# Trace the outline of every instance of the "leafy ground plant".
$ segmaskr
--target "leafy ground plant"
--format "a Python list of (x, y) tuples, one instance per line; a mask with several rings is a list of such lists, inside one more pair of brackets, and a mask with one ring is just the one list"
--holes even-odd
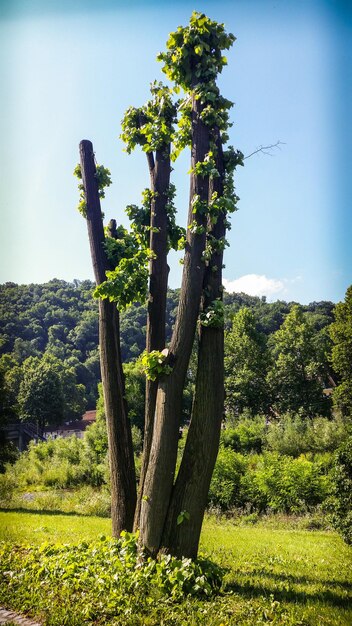
[[(107, 539), (103, 534), (98, 542), (82, 542), (75, 546), (45, 543), (38, 548), (13, 546), (3, 542), (0, 549), (0, 558), (3, 581), (1, 585), (1, 600), (30, 610), (35, 602), (36, 610), (47, 616), (49, 612), (61, 616), (62, 621), (52, 623), (91, 623), (97, 620), (105, 624), (116, 618), (122, 621), (135, 613), (146, 614), (150, 605), (180, 602), (189, 596), (204, 598), (212, 596), (221, 587), (222, 569), (207, 559), (178, 559), (169, 555), (162, 555), (157, 560), (142, 557), (137, 548), (137, 535), (123, 531), (119, 539)], [(71, 621), (66, 621), (64, 614), (69, 598), (76, 607), (72, 612)]]

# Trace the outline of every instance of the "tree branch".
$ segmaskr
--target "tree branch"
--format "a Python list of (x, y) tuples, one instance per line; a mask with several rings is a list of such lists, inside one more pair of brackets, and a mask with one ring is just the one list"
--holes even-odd
[(243, 158), (247, 159), (251, 157), (256, 154), (260, 153), (264, 154), (268, 156), (273, 156), (273, 154), (269, 151), (275, 149), (273, 148), (278, 148), (280, 151), (282, 145), (286, 145), (285, 142), (281, 142), (279, 139), (275, 144), (273, 144), (266, 146), (261, 146), (254, 151), (248, 155)]

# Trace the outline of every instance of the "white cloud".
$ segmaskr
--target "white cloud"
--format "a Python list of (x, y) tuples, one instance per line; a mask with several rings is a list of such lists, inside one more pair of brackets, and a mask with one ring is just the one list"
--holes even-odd
[(265, 296), (269, 297), (273, 295), (285, 291), (286, 279), (281, 280), (270, 278), (264, 275), (252, 274), (248, 274), (234, 280), (223, 279), (223, 284), (227, 291), (231, 293), (234, 292), (242, 292), (252, 296)]

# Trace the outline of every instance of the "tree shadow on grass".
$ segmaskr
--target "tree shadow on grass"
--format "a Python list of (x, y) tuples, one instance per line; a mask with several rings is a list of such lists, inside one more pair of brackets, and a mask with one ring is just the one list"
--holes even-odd
[(103, 514), (97, 514), (91, 515), (83, 513), (77, 512), (66, 512), (59, 510), (54, 510), (40, 509), (36, 510), (32, 509), (28, 509), (24, 507), (8, 508), (4, 508), (0, 507), (0, 513), (21, 513), (39, 515), (44, 515), (55, 516), (60, 515), (64, 516), (91, 517), (97, 517), (102, 518), (109, 519), (110, 516)]
[[(243, 596), (250, 597), (269, 596), (273, 594), (276, 600), (301, 604), (310, 604), (322, 602), (337, 607), (347, 609), (351, 609), (352, 603), (352, 595), (342, 597), (331, 589), (327, 588), (315, 593), (310, 591), (300, 591), (293, 589), (281, 589), (259, 580), (256, 582), (247, 581), (241, 582), (232, 581), (225, 584), (225, 592), (232, 591), (238, 593)], [(318, 582), (326, 587), (340, 587), (347, 591), (352, 591), (352, 587), (347, 582), (335, 583), (316, 581), (302, 577), (296, 577), (289, 575), (283, 575), (260, 572), (263, 578), (271, 578), (282, 585), (293, 583), (301, 585), (307, 585), (310, 583)], [(255, 576), (255, 572), (251, 572), (249, 576)]]

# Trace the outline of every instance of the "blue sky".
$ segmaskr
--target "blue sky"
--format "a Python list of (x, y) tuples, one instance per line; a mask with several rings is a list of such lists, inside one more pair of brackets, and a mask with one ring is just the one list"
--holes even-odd
[[(225, 284), (228, 289), (305, 303), (315, 300), (341, 300), (352, 281), (352, 210), (352, 122), (351, 117), (352, 85), (352, 11), (349, 2), (270, 0), (144, 2), (57, 0), (0, 0), (1, 145), (0, 153), (2, 180), (0, 192), (0, 282), (43, 282), (55, 277), (67, 280), (93, 278), (85, 222), (75, 209), (79, 195), (72, 171), (78, 160), (78, 142), (85, 137), (92, 140), (98, 161), (111, 169), (114, 184), (107, 192), (103, 208), (106, 216), (127, 224), (123, 211), (126, 204), (139, 202), (142, 189), (149, 184), (145, 154), (127, 155), (119, 138), (120, 122), (126, 108), (132, 104), (138, 106), (148, 98), (150, 81), (163, 78), (156, 54), (164, 48), (168, 33), (187, 21), (194, 8), (223, 23), (237, 38), (219, 82), (224, 95), (235, 102), (230, 142), (247, 155), (261, 145), (272, 144), (279, 140), (284, 144), (270, 156), (254, 155), (238, 173), (235, 186), (241, 199), (238, 212), (233, 216), (226, 257)], [(189, 155), (185, 153), (177, 164), (173, 178), (178, 190), (179, 223), (184, 224), (187, 212)], [(182, 271), (176, 255), (171, 257), (170, 286), (179, 286)]]

